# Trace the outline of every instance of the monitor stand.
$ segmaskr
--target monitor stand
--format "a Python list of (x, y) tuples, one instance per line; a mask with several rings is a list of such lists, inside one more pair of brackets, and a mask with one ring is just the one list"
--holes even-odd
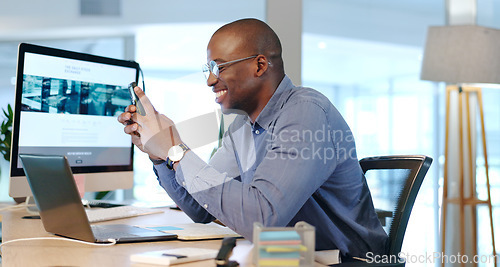
[(26, 209), (28, 212), (29, 213), (33, 215), (39, 215), (39, 210), (37, 206), (33, 197), (32, 196), (28, 196), (27, 198), (26, 196)]

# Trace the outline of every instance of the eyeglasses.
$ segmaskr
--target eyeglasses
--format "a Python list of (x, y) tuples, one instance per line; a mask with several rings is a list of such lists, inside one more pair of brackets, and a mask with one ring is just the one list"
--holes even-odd
[(213, 60), (211, 61), (207, 64), (203, 65), (203, 72), (207, 80), (208, 80), (210, 73), (214, 74), (215, 77), (219, 78), (219, 72), (222, 66), (228, 65), (228, 64), (240, 62), (245, 60), (257, 57), (259, 55), (253, 55), (255, 56), (251, 56), (239, 59), (226, 62), (218, 64), (214, 61)]

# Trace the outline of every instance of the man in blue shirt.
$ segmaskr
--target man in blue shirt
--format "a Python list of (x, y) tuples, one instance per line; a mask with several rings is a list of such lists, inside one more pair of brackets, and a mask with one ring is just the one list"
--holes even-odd
[(134, 106), (129, 106), (118, 120), (125, 125), (125, 132), (132, 135), (134, 144), (149, 155), (153, 162), (155, 172), (161, 185), (184, 212), (196, 222), (209, 222), (216, 219), (251, 241), (254, 222), (259, 222), (266, 226), (292, 226), (299, 221), (305, 221), (316, 227), (316, 250), (339, 249), (343, 258), (366, 257), (366, 253), (385, 254), (388, 238), (377, 217), (365, 179), (356, 155), (354, 138), (348, 126), (340, 114), (326, 97), (313, 89), (294, 86), (284, 72), (279, 38), (267, 24), (255, 19), (244, 19), (227, 24), (215, 32), (207, 46), (207, 58), (209, 62), (205, 67), (208, 85), (216, 95), (216, 102), (221, 105), (223, 112), (239, 114), (224, 135), (222, 145), (207, 164), (194, 153), (183, 143), (171, 120), (156, 112), (139, 87), (135, 89), (146, 109), (147, 116), (136, 115)]

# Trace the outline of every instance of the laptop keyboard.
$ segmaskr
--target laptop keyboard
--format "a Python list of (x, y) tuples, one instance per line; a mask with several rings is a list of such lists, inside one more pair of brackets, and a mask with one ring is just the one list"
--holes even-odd
[(100, 229), (100, 228), (93, 225), (92, 228), (92, 232), (93, 232), (96, 239), (101, 240), (122, 238), (134, 238), (138, 236), (128, 232), (121, 232), (113, 231), (111, 232), (104, 229)]
[(86, 212), (90, 223), (120, 219), (138, 216), (152, 214), (161, 213), (164, 211), (160, 209), (147, 208), (132, 206), (121, 206), (117, 207), (106, 208), (96, 209), (87, 209)]

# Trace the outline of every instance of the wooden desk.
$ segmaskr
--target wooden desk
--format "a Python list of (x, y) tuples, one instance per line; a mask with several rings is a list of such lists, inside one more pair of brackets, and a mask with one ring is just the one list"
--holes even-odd
[[(194, 241), (172, 241), (120, 244), (108, 247), (98, 247), (89, 245), (57, 240), (36, 240), (32, 241), (23, 241), (2, 246), (2, 266), (112, 266), (131, 266), (138, 267), (147, 265), (132, 264), (129, 259), (131, 254), (157, 250), (162, 250), (183, 247), (191, 247), (219, 249), (221, 244), (221, 240)], [(40, 219), (20, 219), (28, 213), (24, 210), (8, 211), (2, 213), (2, 237), (4, 242), (14, 239), (36, 237), (55, 237), (45, 231)], [(183, 212), (165, 209), (165, 213), (141, 216), (125, 219), (98, 223), (102, 224), (112, 224), (123, 223), (133, 225), (159, 225), (185, 223), (192, 222)], [(251, 266), (251, 244), (248, 240), (239, 239), (231, 259), (238, 261), (241, 266)], [(197, 266), (216, 266), (213, 260), (206, 260), (174, 266), (186, 267)]]

